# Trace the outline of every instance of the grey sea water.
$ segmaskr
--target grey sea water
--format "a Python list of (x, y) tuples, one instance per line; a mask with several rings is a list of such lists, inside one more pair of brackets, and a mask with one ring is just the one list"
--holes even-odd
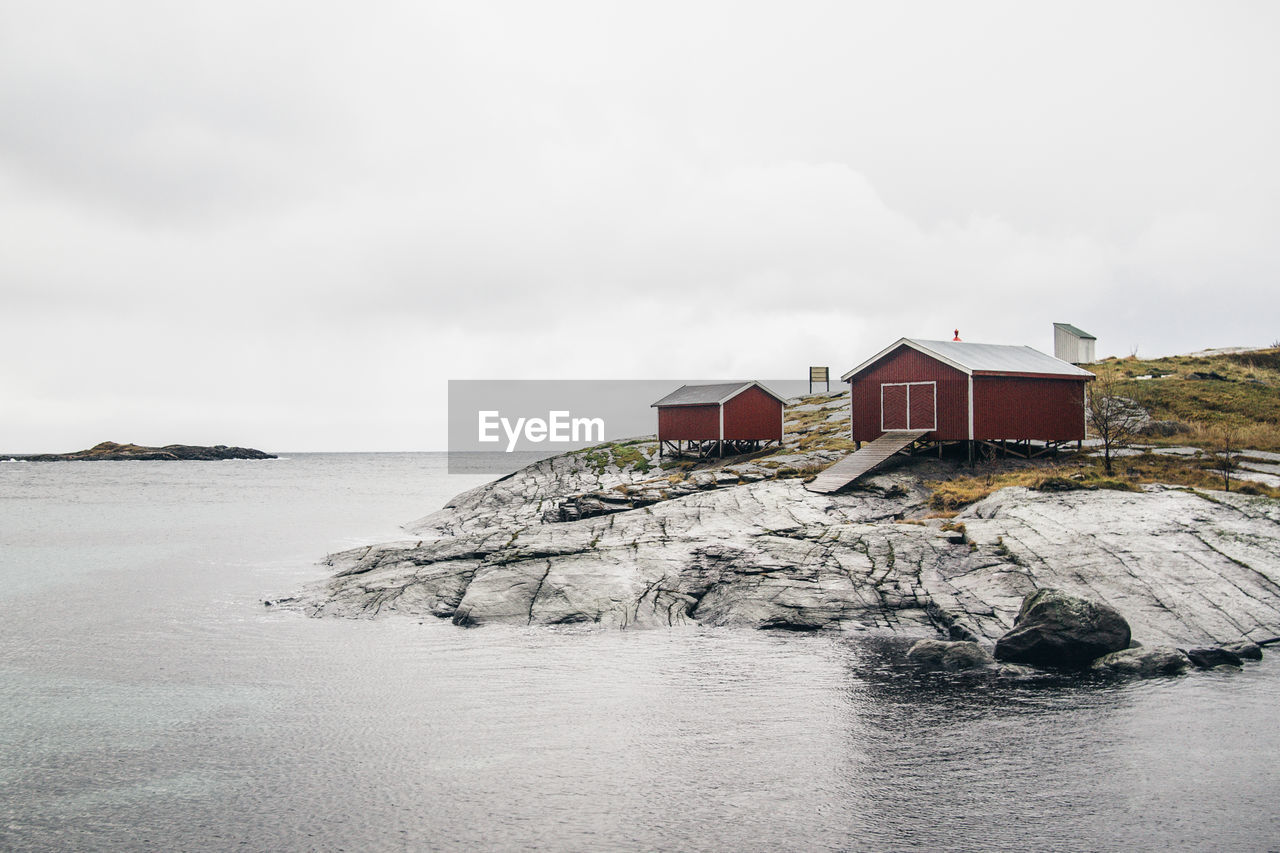
[(491, 475), (447, 475), (444, 454), (307, 454), (266, 462), (170, 463), (0, 463), (0, 850), (337, 850), (504, 849), (583, 850), (962, 850), (1279, 849), (1280, 659), (1227, 672), (1115, 685), (1071, 681), (1021, 686), (923, 680), (893, 667), (894, 644), (854, 637), (731, 630), (615, 631), (486, 627), (467, 631), (434, 620), (318, 621), (262, 605), (326, 574), (316, 562), (328, 552), (401, 535), (398, 527)]

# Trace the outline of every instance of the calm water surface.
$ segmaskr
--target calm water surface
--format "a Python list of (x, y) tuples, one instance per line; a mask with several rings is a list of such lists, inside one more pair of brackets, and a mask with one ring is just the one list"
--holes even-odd
[(402, 535), (398, 528), (486, 477), (447, 476), (443, 454), (307, 454), (269, 462), (169, 463), (0, 463), (0, 849), (327, 850), (464, 848), (955, 850), (1279, 849), (1280, 676), (1272, 659), (1244, 670), (1120, 685), (1065, 682), (1019, 686), (919, 679), (889, 665), (901, 649), (877, 640), (734, 630), (616, 631), (504, 628), (465, 630), (432, 620), (318, 621), (261, 605), (324, 575), (324, 553)]

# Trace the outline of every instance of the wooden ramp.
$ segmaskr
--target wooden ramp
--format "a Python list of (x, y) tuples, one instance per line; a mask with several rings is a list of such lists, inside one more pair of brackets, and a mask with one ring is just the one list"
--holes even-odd
[(926, 434), (930, 430), (891, 430), (823, 471), (812, 481), (805, 485), (809, 491), (832, 494), (878, 466), (890, 457)]

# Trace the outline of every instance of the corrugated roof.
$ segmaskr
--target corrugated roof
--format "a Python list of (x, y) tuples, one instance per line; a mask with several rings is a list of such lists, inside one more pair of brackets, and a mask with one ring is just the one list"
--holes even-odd
[(736, 382), (694, 385), (684, 385), (650, 406), (715, 405), (725, 402), (753, 385), (785, 404), (785, 399), (757, 381), (741, 381)]
[(1053, 323), (1054, 327), (1062, 329), (1082, 339), (1096, 340), (1096, 337), (1068, 323)]
[(903, 338), (843, 375), (840, 380), (845, 381), (900, 346), (909, 346), (966, 373), (1025, 374), (1049, 375), (1084, 378), (1093, 377), (1092, 373), (1026, 346), (1001, 345)]

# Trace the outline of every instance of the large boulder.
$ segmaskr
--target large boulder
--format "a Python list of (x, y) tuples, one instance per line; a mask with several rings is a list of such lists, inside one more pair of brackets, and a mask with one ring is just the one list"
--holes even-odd
[(1100, 657), (1093, 661), (1091, 670), (1116, 675), (1148, 676), (1177, 674), (1186, 670), (1190, 664), (1187, 655), (1174, 647), (1162, 646), (1123, 649)]
[(1097, 657), (1127, 648), (1131, 639), (1130, 627), (1124, 618), (1111, 606), (1072, 595), (1059, 589), (1043, 588), (1025, 597), (1012, 629), (996, 642), (995, 657), (1003, 661), (1060, 667), (1080, 667), (1088, 664)]

